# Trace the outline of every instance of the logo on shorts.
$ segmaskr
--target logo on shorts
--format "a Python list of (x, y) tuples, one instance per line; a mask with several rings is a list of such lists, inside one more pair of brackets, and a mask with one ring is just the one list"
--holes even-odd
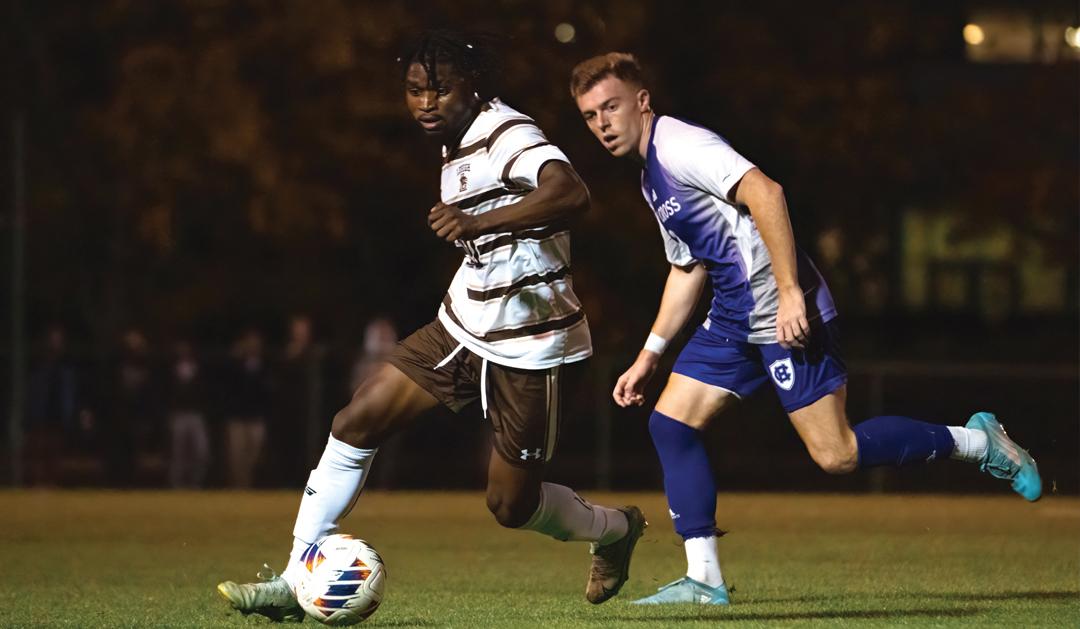
[(773, 362), (769, 367), (769, 371), (772, 378), (777, 386), (785, 391), (789, 391), (793, 388), (795, 376), (792, 362), (790, 358), (785, 358)]
[(531, 450), (529, 449), (520, 449), (521, 454), (519, 458), (524, 461), (533, 460), (539, 460), (542, 455), (542, 448), (536, 448)]

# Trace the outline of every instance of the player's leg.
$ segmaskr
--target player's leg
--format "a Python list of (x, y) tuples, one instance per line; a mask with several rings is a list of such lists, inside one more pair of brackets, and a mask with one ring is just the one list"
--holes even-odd
[(509, 528), (519, 528), (526, 524), (536, 511), (540, 503), (540, 495), (543, 471), (540, 467), (528, 469), (512, 465), (506, 462), (502, 456), (493, 448), (489, 461), (486, 492), (486, 503), (489, 510), (500, 525)]
[(1029, 500), (1037, 500), (1041, 493), (1041, 482), (1034, 462), (1026, 452), (1009, 439), (992, 414), (976, 413), (964, 427), (940, 425), (902, 416), (881, 416), (868, 419), (851, 428), (846, 415), (846, 369), (840, 356), (838, 345), (838, 329), (834, 320), (811, 331), (811, 346), (805, 350), (785, 350), (776, 345), (762, 346), (762, 353), (782, 402), (812, 458), (827, 472), (836, 474), (847, 473), (860, 468), (917, 464), (948, 458), (979, 464), (983, 470), (997, 477), (1012, 480), (1014, 489)]
[(791, 420), (814, 460), (827, 472), (837, 474), (847, 473), (858, 469), (885, 466), (900, 467), (948, 458), (980, 465), (980, 469), (998, 478), (1010, 480), (1015, 491), (1029, 500), (1037, 500), (1041, 494), (1041, 481), (1034, 460), (1008, 437), (994, 416), (989, 413), (975, 413), (964, 427), (935, 424), (901, 416), (881, 416), (868, 419), (850, 429), (844, 410), (846, 386), (803, 408), (790, 413)]
[(327, 445), (316, 467), (310, 474), (296, 519), (293, 547), (286, 569), (279, 578), (271, 570), (262, 583), (242, 584), (227, 582), (218, 585), (219, 592), (237, 609), (246, 613), (254, 612), (279, 620), (301, 621), (304, 614), (295, 601), (293, 581), (298, 573), (299, 557), (307, 546), (336, 531), (339, 522), (352, 508), (360, 493), (379, 445), (387, 438), (410, 423), (420, 414), (442, 402), (457, 411), (458, 404), (447, 391), (452, 389), (456, 372), (436, 369), (444, 357), (450, 359), (448, 367), (456, 367), (462, 358), (455, 352), (458, 347), (437, 321), (415, 332), (397, 346), (388, 361), (359, 386), (348, 405), (335, 415)]
[(570, 488), (557, 484), (543, 482), (543, 463), (528, 468), (509, 463), (496, 446), (492, 453), (488, 470), (487, 505), (499, 524), (505, 527), (535, 531), (562, 541), (588, 541), (606, 545), (623, 538), (628, 532), (627, 519), (622, 511), (588, 503)]
[(649, 422), (650, 433), (663, 468), (665, 492), (676, 531), (683, 538), (687, 562), (686, 576), (661, 589), (658, 593), (635, 602), (639, 604), (659, 604), (686, 602), (727, 605), (728, 599), (718, 556), (715, 514), (717, 487), (703, 438), (703, 431), (716, 417), (764, 383), (765, 377), (752, 347), (714, 334), (703, 327), (696, 332), (681, 352)]
[(175, 489), (183, 487), (190, 458), (186, 433), (181, 413), (171, 412), (168, 418), (170, 437), (169, 479), (171, 487)]
[[(471, 365), (468, 354), (437, 320), (418, 330), (399, 343), (384, 364), (370, 377), (360, 384), (350, 403), (335, 415), (327, 446), (318, 465), (309, 478), (297, 517), (290, 566), (298, 565), (298, 559), (308, 545), (336, 531), (339, 522), (351, 509), (358, 497), (378, 448), (385, 440), (412, 422), (417, 416), (441, 403), (456, 411), (476, 397), (478, 375)], [(292, 577), (287, 569), (286, 578)]]
[(586, 597), (594, 604), (606, 601), (617, 593), (628, 577), (629, 563), (635, 544), (647, 524), (638, 508), (614, 509), (590, 503), (565, 486), (542, 482), (544, 467), (553, 455), (557, 444), (561, 406), (560, 383), (562, 367), (539, 371), (513, 369), (488, 363), (481, 371), (489, 376), (481, 379), (491, 406), (487, 409), (494, 431), (494, 444), (489, 466), (487, 505), (502, 526), (535, 531), (562, 541), (592, 541), (593, 561)]
[(947, 427), (901, 417), (877, 417), (861, 424), (852, 430), (845, 411), (847, 370), (839, 349), (839, 329), (836, 320), (825, 323), (814, 322), (806, 349), (786, 349), (775, 343), (758, 346), (762, 361), (784, 408), (812, 458), (824, 471), (834, 474), (849, 473), (860, 467), (884, 465), (900, 465), (946, 457), (953, 449), (953, 440)]
[(806, 406), (788, 413), (792, 422), (813, 460), (827, 473), (844, 474), (863, 468), (882, 466), (901, 466), (947, 458), (954, 451), (954, 441), (950, 431), (951, 427), (898, 416), (882, 416), (869, 419), (852, 429), (845, 414), (846, 384)]
[(205, 416), (200, 413), (194, 413), (195, 427), (193, 436), (194, 444), (193, 459), (191, 463), (191, 474), (189, 481), (193, 488), (203, 488), (210, 462), (210, 443)]
[(294, 546), (290, 561), (293, 566), (307, 546), (337, 531), (339, 522), (351, 509), (362, 489), (378, 448), (385, 439), (407, 426), (419, 415), (437, 405), (438, 401), (393, 364), (382, 364), (374, 374), (359, 385), (350, 402), (335, 415), (327, 444), (317, 466), (310, 473), (300, 505), (294, 530)]
[(729, 390), (708, 384), (679, 373), (672, 373), (649, 420), (649, 430), (663, 469), (665, 493), (676, 531), (683, 539), (687, 563), (686, 575), (662, 588), (654, 595), (633, 602), (640, 604), (697, 603), (708, 604), (727, 604), (729, 600), (718, 557), (716, 523), (715, 519), (717, 487), (703, 438), (703, 432), (713, 418), (732, 406), (739, 399)]
[(1041, 480), (1035, 463), (1029, 454), (1009, 438), (993, 414), (982, 412), (973, 415), (966, 426), (941, 425), (900, 416), (881, 416), (868, 419), (850, 429), (844, 412), (845, 387), (790, 415), (793, 423), (806, 444), (811, 456), (826, 472), (840, 474), (860, 469), (882, 466), (900, 467), (948, 458), (979, 465), (981, 470), (1001, 479), (1010, 480), (1015, 491), (1031, 502), (1041, 497)]
[(790, 419), (811, 457), (823, 471), (832, 474), (842, 474), (854, 471), (858, 466), (858, 445), (856, 436), (849, 424), (845, 413), (846, 393), (846, 385), (841, 384), (839, 388), (804, 407), (789, 412)]
[(351, 510), (360, 493), (378, 446), (384, 439), (407, 425), (418, 415), (438, 404), (436, 399), (393, 365), (383, 364), (375, 374), (360, 385), (349, 404), (336, 414), (327, 444), (316, 468), (312, 470), (302, 498), (293, 532), (294, 540), (288, 564), (281, 576), (260, 573), (262, 583), (240, 584), (230, 581), (219, 584), (218, 590), (236, 609), (245, 613), (258, 613), (274, 620), (299, 621), (305, 616), (295, 599), (295, 583), (300, 565), (299, 556), (311, 544), (335, 532), (341, 519)]
[(246, 458), (243, 470), (246, 476), (245, 483), (247, 487), (253, 487), (255, 474), (264, 453), (266, 438), (266, 426), (265, 419), (261, 417), (252, 419), (245, 427), (246, 434), (245, 440), (248, 444), (248, 448), (245, 452)]

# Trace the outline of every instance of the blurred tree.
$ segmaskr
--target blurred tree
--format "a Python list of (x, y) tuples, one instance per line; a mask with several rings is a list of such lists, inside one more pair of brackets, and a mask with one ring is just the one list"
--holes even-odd
[[(665, 272), (652, 218), (639, 197), (633, 165), (613, 163), (586, 131), (566, 91), (569, 69), (585, 56), (618, 48), (638, 53), (652, 74), (658, 108), (714, 127), (786, 187), (801, 244), (809, 250), (820, 234), (843, 234), (837, 267), (873, 275), (895, 305), (897, 253), (890, 239), (900, 211), (915, 206), (965, 217), (958, 238), (1003, 224), (1030, 236), (1042, 254), (1072, 266), (1077, 253), (1077, 97), (1074, 62), (1047, 66), (975, 66), (963, 60), (962, 7), (870, 2), (838, 5), (831, 12), (777, 1), (745, 5), (616, 1), (529, 3), (522, 0), (407, 2), (173, 0), (153, 3), (115, 0), (102, 3), (24, 3), (18, 43), (27, 61), (24, 99), (30, 106), (31, 294), (38, 317), (86, 318), (103, 344), (133, 318), (164, 332), (195, 326), (202, 336), (222, 340), (244, 320), (283, 321), (286, 313), (302, 309), (353, 339), (364, 319), (375, 311), (395, 314), (405, 330), (430, 318), (458, 255), (429, 234), (423, 216), (438, 196), (438, 148), (424, 143), (403, 109), (395, 58), (404, 40), (424, 27), (445, 25), (497, 32), (505, 38), (505, 100), (531, 115), (570, 156), (594, 191), (594, 208), (575, 233), (576, 276), (603, 351), (647, 326)], [(561, 21), (574, 25), (574, 40), (561, 45), (552, 34)], [(843, 299), (842, 309), (857, 312), (860, 301)]]

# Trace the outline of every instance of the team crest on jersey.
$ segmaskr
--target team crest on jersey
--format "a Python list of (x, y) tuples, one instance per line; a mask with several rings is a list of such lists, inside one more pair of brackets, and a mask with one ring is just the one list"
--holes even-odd
[(769, 373), (776, 385), (780, 388), (786, 391), (790, 391), (794, 387), (795, 374), (792, 361), (789, 357), (775, 361), (769, 365)]
[(466, 163), (458, 166), (456, 173), (459, 178), (459, 192), (466, 192), (468, 185), (468, 180), (465, 173), (470, 172), (470, 164)]

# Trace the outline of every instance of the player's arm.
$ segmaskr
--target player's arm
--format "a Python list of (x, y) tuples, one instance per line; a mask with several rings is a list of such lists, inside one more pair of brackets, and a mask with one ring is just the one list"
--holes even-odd
[(805, 299), (798, 280), (794, 236), (782, 187), (768, 177), (760, 169), (754, 168), (746, 173), (736, 185), (734, 197), (737, 203), (748, 207), (770, 256), (771, 263), (778, 290), (778, 306), (776, 322), (776, 332), (777, 342), (786, 348), (793, 347), (802, 348), (808, 337), (810, 330), (806, 312)]
[(620, 376), (613, 391), (613, 399), (620, 406), (642, 405), (644, 401), (644, 388), (656, 369), (661, 355), (670, 339), (683, 327), (695, 309), (707, 276), (704, 266), (699, 263), (686, 267), (672, 265), (664, 289), (657, 317), (644, 347), (631, 367)]
[(455, 206), (440, 202), (429, 212), (429, 224), (439, 237), (451, 242), (462, 238), (471, 239), (485, 234), (515, 231), (543, 226), (584, 213), (588, 209), (590, 202), (588, 189), (568, 162), (552, 160), (542, 165), (537, 181), (538, 186), (517, 202), (475, 216), (467, 214)]

